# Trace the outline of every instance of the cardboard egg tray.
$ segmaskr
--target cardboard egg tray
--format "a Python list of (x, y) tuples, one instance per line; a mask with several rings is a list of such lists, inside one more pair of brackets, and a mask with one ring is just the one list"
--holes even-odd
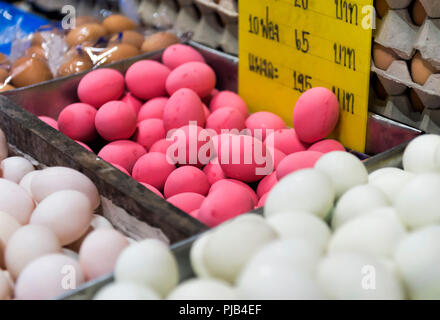
[(238, 55), (238, 5), (237, 0), (141, 0), (138, 12), (144, 24), (160, 28), (172, 28), (179, 33), (185, 33), (189, 32), (193, 33), (193, 40), (216, 49), (221, 49), (228, 53)]

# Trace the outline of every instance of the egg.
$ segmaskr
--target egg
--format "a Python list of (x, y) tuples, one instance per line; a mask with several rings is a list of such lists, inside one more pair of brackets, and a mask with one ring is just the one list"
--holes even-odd
[(171, 203), (173, 205), (183, 211), (189, 214), (190, 213), (196, 210), (200, 209), (201, 206), (205, 199), (205, 196), (202, 195), (198, 193), (192, 192), (183, 192), (167, 198), (167, 202)]
[(377, 43), (374, 43), (373, 48), (373, 56), (374, 62), (377, 68), (384, 70), (387, 70), (395, 60), (399, 59), (398, 58), (395, 52), (391, 49), (385, 47)]
[(122, 282), (114, 282), (116, 283), (111, 283), (105, 286), (98, 291), (92, 300), (159, 300), (160, 298), (159, 294), (152, 289), (145, 286), (139, 285), (134, 283)]
[(234, 108), (241, 112), (244, 117), (247, 118), (249, 113), (247, 106), (245, 102), (237, 93), (230, 91), (221, 91), (214, 95), (209, 103), (210, 111), (214, 112), (221, 108), (228, 107)]
[(85, 42), (93, 42), (97, 40), (101, 37), (103, 37), (107, 34), (107, 30), (99, 24), (95, 23), (87, 23), (77, 27), (69, 32), (66, 37), (66, 41), (69, 47), (73, 47), (74, 46), (79, 45)]
[(396, 198), (400, 191), (411, 179), (414, 175), (408, 172), (395, 168), (397, 170), (390, 171), (380, 175), (376, 177), (371, 178), (371, 174), (369, 180), (369, 184), (374, 186), (382, 190), (386, 195), (391, 203), (395, 203)]
[(85, 277), (88, 281), (110, 273), (114, 270), (115, 264), (121, 252), (130, 244), (123, 234), (113, 229), (101, 228), (102, 229), (97, 229), (89, 234), (82, 243), (79, 253), (79, 261)]
[(208, 182), (212, 185), (218, 181), (222, 180), (226, 178), (222, 169), (219, 163), (218, 158), (213, 158), (203, 169), (203, 171), (206, 175), (208, 179)]
[(108, 141), (111, 141), (128, 139), (133, 135), (136, 129), (137, 116), (133, 109), (126, 103), (121, 101), (111, 101), (106, 103), (98, 110), (94, 119), (94, 123), (97, 131), (101, 137)]
[(136, 56), (140, 54), (140, 52), (138, 48), (130, 44), (122, 43), (118, 44), (113, 44), (109, 45), (109, 48), (104, 51), (99, 55), (103, 57), (100, 59), (100, 63), (104, 64), (108, 64), (125, 59)]
[(132, 20), (125, 16), (117, 14), (112, 14), (104, 19), (102, 22), (102, 26), (106, 29), (109, 34), (114, 33), (121, 32), (127, 30), (132, 30), (136, 28), (137, 24)]
[(39, 116), (38, 119), (42, 121), (56, 130), (59, 130), (57, 121), (54, 119), (50, 117), (44, 116)]
[(206, 128), (214, 130), (217, 134), (221, 134), (223, 130), (231, 130), (235, 129), (236, 130), (241, 131), (246, 128), (245, 118), (242, 113), (238, 110), (234, 108), (228, 107), (224, 107), (215, 111), (207, 117), (206, 122)]
[(409, 93), (409, 97), (411, 102), (412, 109), (417, 112), (424, 112), (422, 111), (426, 108), (425, 107), (423, 103), (417, 93), (414, 89), (410, 89)]
[(16, 279), (25, 267), (34, 260), (44, 255), (61, 252), (61, 245), (55, 233), (47, 227), (38, 225), (27, 225), (18, 229), (10, 238), (7, 244), (5, 252), (5, 261), (8, 270), (13, 279)]
[(175, 258), (164, 243), (154, 239), (147, 239), (131, 245), (122, 252), (116, 263), (114, 274), (116, 281), (121, 282), (126, 282), (140, 284), (150, 287), (158, 293), (161, 297), (165, 297), (177, 286), (178, 280), (178, 270), (177, 263)]
[(289, 211), (302, 211), (309, 212), (321, 218), (325, 218), (329, 213), (333, 205), (335, 197), (335, 192), (331, 182), (327, 176), (319, 171), (314, 169), (304, 169), (287, 176), (278, 183), (270, 192), (265, 205), (264, 214), (267, 217), (280, 212)]
[[(82, 193), (74, 190), (63, 190), (52, 193), (39, 203), (32, 215), (30, 222), (31, 224), (42, 225), (47, 227), (54, 231), (63, 246), (71, 243), (80, 238), (86, 232), (89, 227), (93, 211), (88, 197)], [(67, 226), (65, 221), (70, 221)]]
[(18, 184), (23, 177), (28, 173), (34, 170), (34, 168), (31, 162), (23, 157), (10, 157), (2, 160), (0, 166), (3, 173), (3, 178), (9, 180)]
[(8, 63), (8, 58), (5, 54), (1, 53), (0, 54), (0, 64), (4, 64)]
[(62, 64), (59, 67), (57, 71), (57, 75), (61, 77), (82, 72), (90, 69), (94, 66), (93, 65), (89, 57), (84, 56), (80, 55), (76, 55), (66, 61)]
[(96, 137), (95, 118), (97, 111), (93, 106), (83, 103), (75, 103), (65, 107), (61, 112), (58, 117), (58, 127), (60, 131), (72, 139), (87, 142), (93, 141)]
[(209, 189), (209, 193), (217, 191), (219, 189), (226, 189), (231, 188), (231, 183), (232, 183), (237, 186), (237, 185), (246, 191), (250, 197), (252, 201), (254, 206), (258, 203), (258, 197), (254, 190), (247, 184), (241, 181), (232, 179), (226, 179), (222, 181), (220, 181), (211, 186), (210, 191)]
[(428, 61), (424, 60), (420, 52), (417, 52), (415, 56), (413, 58), (411, 62), (411, 72), (412, 78), (414, 82), (423, 86), (428, 81), (432, 74), (434, 74), (438, 72), (436, 70)]
[(358, 185), (366, 184), (368, 181), (368, 173), (363, 163), (354, 155), (343, 151), (335, 151), (324, 155), (315, 163), (315, 168), (325, 174), (331, 181), (336, 192), (336, 197), (340, 197), (348, 190)]
[(32, 196), (31, 185), (32, 180), (34, 176), (36, 176), (39, 172), (39, 170), (33, 170), (24, 175), (21, 179), (19, 183), (19, 185), (23, 188)]
[(167, 139), (166, 138), (164, 139), (159, 140), (152, 145), (149, 151), (152, 152), (157, 152), (165, 154), (169, 153), (168, 152), (169, 147), (174, 144), (174, 141)]
[(140, 49), (144, 41), (144, 35), (139, 32), (132, 30), (125, 30), (125, 31), (114, 34), (110, 39), (109, 43), (112, 44), (118, 43), (127, 44), (131, 45), (139, 49)]
[(26, 190), (15, 183), (8, 180), (2, 178), (0, 181), (0, 211), (7, 213), (14, 217), (21, 224), (28, 224), (31, 214), (35, 207), (34, 203), (32, 199)]
[(205, 265), (204, 255), (206, 244), (208, 238), (211, 233), (209, 232), (205, 232), (199, 236), (191, 246), (190, 253), (189, 257), (192, 269), (196, 276), (200, 278), (210, 278), (212, 277), (209, 272)]
[(338, 141), (337, 140), (329, 139), (325, 139), (314, 144), (307, 149), (309, 151), (315, 151), (323, 153), (329, 153), (335, 151), (346, 151), (345, 147)]
[(205, 60), (201, 54), (196, 50), (192, 47), (187, 45), (181, 44), (174, 44), (165, 49), (162, 55), (162, 59), (163, 63), (171, 69), (171, 70), (187, 62), (191, 62), (196, 61), (201, 62), (205, 62)]
[(79, 16), (75, 18), (75, 25), (76, 27), (81, 26), (85, 24), (92, 23), (99, 23), (99, 19), (95, 17), (91, 16)]
[(271, 190), (278, 182), (277, 175), (276, 177), (276, 172), (274, 172), (272, 173), (261, 180), (258, 185), (257, 190), (257, 194), (260, 198)]
[(214, 279), (193, 279), (185, 281), (181, 284), (170, 293), (167, 298), (169, 300), (236, 300), (236, 294), (234, 288), (228, 284), (222, 281)]
[(165, 132), (163, 120), (159, 119), (148, 119), (138, 122), (134, 136), (133, 135), (133, 140), (145, 147), (148, 151), (154, 143), (166, 137), (166, 132)]
[(412, 140), (406, 148), (404, 152), (402, 161), (404, 170), (413, 173), (440, 172), (440, 167), (439, 163), (435, 160), (435, 155), (437, 148), (440, 148), (440, 136), (435, 135), (431, 134), (425, 134), (427, 135), (422, 135)]
[(413, 21), (417, 26), (421, 26), (425, 21), (427, 17), (427, 13), (421, 1), (420, 0), (416, 0), (413, 6), (412, 11), (412, 17)]
[(156, 51), (163, 49), (169, 46), (174, 44), (179, 43), (179, 38), (175, 35), (173, 33), (167, 32), (157, 32), (145, 38), (145, 39), (141, 47), (141, 52), (146, 53)]
[(43, 256), (29, 263), (21, 273), (17, 280), (15, 288), (15, 299), (20, 300), (34, 300), (53, 299), (63, 294), (66, 294), (75, 289), (84, 281), (83, 275), (79, 264), (73, 259), (63, 254), (51, 254)]
[(104, 160), (110, 163), (119, 165), (126, 169), (130, 173), (132, 173), (133, 166), (134, 166), (138, 159), (146, 154), (146, 151), (144, 147), (137, 143), (129, 140), (118, 140), (110, 143), (105, 146), (99, 151), (98, 156)]
[(304, 169), (309, 168), (313, 168), (317, 162), (323, 155), (323, 153), (314, 151), (304, 151), (300, 152), (294, 153), (285, 157), (279, 164), (277, 170), (276, 168), (276, 173), (278, 181), (279, 181), (288, 175), (294, 172)]
[(287, 128), (285, 122), (277, 115), (271, 112), (261, 111), (263, 112), (256, 112), (250, 115), (246, 120), (246, 128), (250, 130), (251, 135), (263, 141), (265, 140), (267, 134), (277, 130), (283, 129)]
[(381, 18), (385, 17), (388, 12), (390, 8), (387, 2), (387, 0), (376, 0), (376, 6), (375, 4), (376, 11), (379, 17), (380, 18)]
[(4, 252), (6, 248), (8, 242), (10, 238), (21, 226), (19, 222), (13, 216), (1, 211), (0, 212), (0, 267), (3, 268), (5, 267), (4, 256)]
[(210, 188), (210, 185), (207, 177), (203, 171), (195, 167), (189, 166), (185, 166), (177, 169), (172, 172), (168, 177), (165, 184), (164, 189), (164, 194), (166, 198), (171, 197), (177, 194), (185, 192), (193, 192), (198, 193), (202, 195), (207, 195)]
[(169, 158), (164, 154), (156, 152), (151, 152), (139, 158), (134, 165), (132, 173), (133, 178), (138, 181), (146, 183), (151, 185), (159, 190), (162, 190), (169, 175), (175, 170), (175, 166)]
[(100, 204), (100, 196), (96, 187), (90, 179), (85, 175), (73, 169), (65, 167), (51, 167), (40, 171), (32, 180), (31, 189), (33, 198), (38, 202), (40, 202), (48, 196), (55, 192), (62, 190), (76, 190), (82, 192), (89, 200), (92, 210), (96, 209)]
[(265, 145), (268, 147), (275, 148), (287, 155), (298, 152), (306, 151), (306, 145), (300, 141), (296, 132), (295, 129), (289, 129), (284, 129), (278, 130), (272, 133), (268, 134), (265, 140)]
[(21, 87), (28, 86), (34, 84), (52, 79), (52, 74), (46, 62), (38, 58), (34, 57), (26, 57), (24, 56), (16, 60), (12, 66), (10, 74), (12, 78), (12, 84), (16, 87)]
[(148, 119), (162, 119), (165, 106), (168, 101), (168, 98), (164, 97), (158, 97), (152, 99), (148, 101), (144, 104), (141, 107), (138, 114), (137, 121), (139, 122)]

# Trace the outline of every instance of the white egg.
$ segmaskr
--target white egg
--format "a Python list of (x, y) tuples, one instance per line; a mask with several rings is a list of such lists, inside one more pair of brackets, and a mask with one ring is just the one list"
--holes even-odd
[(319, 300), (324, 298), (321, 290), (316, 280), (307, 273), (303, 271), (299, 271), (284, 265), (269, 264), (271, 265), (252, 266), (244, 269), (239, 278), (237, 284), (237, 291), (238, 299), (243, 300)]
[(323, 218), (327, 216), (331, 209), (335, 198), (335, 193), (332, 184), (326, 175), (315, 169), (304, 169), (296, 172), (287, 176), (277, 183), (268, 196), (264, 209), (264, 215), (268, 217), (273, 214), (280, 212), (291, 211), (303, 211), (312, 213), (319, 217)]
[(13, 233), (21, 227), (20, 223), (12, 216), (6, 213), (0, 211), (0, 268), (4, 268), (5, 267), (4, 258), (4, 252), (6, 248), (8, 242)]
[(150, 287), (165, 298), (177, 285), (179, 276), (177, 263), (175, 258), (167, 246), (161, 241), (153, 239), (146, 239), (128, 247), (121, 253), (116, 263), (114, 272), (116, 281), (132, 282)]
[(96, 209), (100, 203), (100, 197), (97, 188), (87, 176), (73, 169), (65, 167), (52, 167), (40, 171), (32, 180), (31, 185), (31, 189), (33, 197), (37, 202), (41, 202), (46, 197), (55, 192), (62, 190), (76, 190), (85, 194), (89, 199), (93, 209)]
[(339, 197), (349, 189), (355, 186), (364, 184), (368, 182), (368, 173), (362, 161), (352, 154), (347, 152), (335, 151), (323, 155), (315, 164), (315, 168), (328, 176), (332, 183), (337, 197)]
[(38, 204), (32, 215), (30, 224), (43, 225), (51, 229), (57, 236), (62, 246), (69, 244), (80, 238), (88, 229), (92, 218), (93, 211), (91, 207), (89, 199), (83, 193), (73, 190), (63, 190), (51, 194)]
[(413, 176), (413, 174), (405, 171), (401, 169), (392, 167), (386, 167), (388, 168), (383, 168), (376, 170), (369, 174), (368, 181), (369, 183), (373, 183), (376, 179), (381, 178), (390, 174), (400, 174), (403, 172), (402, 171), (409, 175)]
[(2, 130), (0, 128), (0, 161), (6, 159), (8, 155), (8, 145), (7, 141), (6, 136)]
[(156, 292), (150, 288), (140, 285), (133, 283), (127, 282), (116, 282), (109, 284), (100, 289), (94, 297), (93, 300), (159, 300), (160, 298)]
[(380, 208), (347, 222), (337, 229), (329, 241), (328, 248), (328, 253), (350, 251), (369, 254), (380, 258), (391, 257), (398, 243), (406, 235), (406, 230), (398, 217), (396, 211), (392, 208)]
[(395, 203), (395, 207), (399, 216), (405, 225), (411, 228), (417, 228), (433, 224), (440, 222), (440, 174), (434, 173), (419, 174), (408, 182), (397, 195)]
[(273, 228), (260, 216), (254, 215), (254, 217), (247, 216), (238, 218), (212, 231), (206, 241), (203, 254), (204, 265), (208, 273), (214, 277), (233, 284), (238, 275), (249, 260), (258, 250), (271, 241), (277, 239), (277, 234)]
[(436, 225), (427, 227), (416, 231), (406, 236), (397, 247), (394, 257), (397, 267), (408, 289), (410, 298), (415, 299), (440, 299), (440, 226)]
[(436, 152), (440, 145), (440, 136), (436, 135), (431, 135), (429, 134), (420, 136), (411, 141), (404, 152), (402, 161), (404, 170), (409, 172), (416, 173), (436, 172), (440, 172), (440, 162), (436, 164)]
[(34, 167), (30, 161), (22, 157), (14, 156), (16, 157), (10, 157), (3, 160), (0, 165), (3, 173), (3, 178), (7, 179), (18, 184), (23, 177), (30, 172), (35, 171)]
[(14, 217), (21, 224), (28, 224), (31, 214), (35, 207), (34, 203), (27, 191), (15, 183), (5, 179), (0, 178), (0, 211), (7, 213)]
[(90, 223), (91, 226), (94, 230), (99, 229), (114, 229), (112, 224), (106, 218), (101, 215), (93, 214), (93, 217)]
[(348, 221), (377, 208), (389, 206), (389, 201), (385, 194), (379, 188), (369, 185), (360, 185), (362, 186), (357, 186), (347, 191), (338, 201), (334, 210), (332, 220), (332, 226), (335, 230)]
[(19, 185), (27, 191), (32, 197), (31, 187), (32, 179), (41, 171), (39, 170), (35, 170), (33, 171), (32, 171), (23, 176), (19, 183)]
[(326, 248), (331, 232), (327, 224), (321, 219), (310, 213), (298, 212), (283, 212), (272, 215), (267, 218), (267, 222), (273, 227), (280, 237), (281, 239), (298, 238), (304, 239), (316, 245), (323, 252)]
[(206, 232), (199, 237), (193, 244), (190, 251), (190, 260), (192, 269), (195, 274), (199, 277), (203, 278), (207, 278), (211, 277), (205, 265), (204, 259), (203, 259), (205, 248), (206, 243), (210, 233)]
[(332, 253), (322, 260), (318, 268), (318, 281), (321, 287), (329, 299), (346, 300), (400, 300), (405, 298), (404, 289), (397, 274), (379, 259), (363, 254), (351, 252)]
[(169, 294), (167, 298), (169, 300), (236, 300), (236, 293), (233, 287), (226, 283), (222, 281), (215, 279), (192, 279), (182, 283)]
[(406, 183), (408, 183), (414, 176), (414, 174), (401, 170), (402, 169), (392, 168), (396, 170), (391, 171), (387, 171), (382, 173), (376, 173), (373, 177), (369, 179), (369, 184), (374, 186), (378, 188), (384, 192), (389, 199), (390, 203), (394, 203), (397, 195)]

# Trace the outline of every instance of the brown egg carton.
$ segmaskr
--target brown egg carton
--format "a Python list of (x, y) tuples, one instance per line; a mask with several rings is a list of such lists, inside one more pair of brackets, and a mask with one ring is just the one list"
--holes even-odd
[[(428, 17), (435, 18), (440, 18), (440, 4), (438, 0), (420, 0), (420, 1), (426, 12), (428, 16)], [(398, 9), (405, 9), (410, 7), (413, 2), (413, 0), (385, 0), (389, 7), (389, 8), (393, 10)]]
[(238, 0), (141, 0), (138, 12), (144, 24), (153, 26), (157, 28), (172, 28), (179, 33), (193, 32), (193, 40), (204, 44), (214, 48), (220, 48), (227, 53), (238, 54)]

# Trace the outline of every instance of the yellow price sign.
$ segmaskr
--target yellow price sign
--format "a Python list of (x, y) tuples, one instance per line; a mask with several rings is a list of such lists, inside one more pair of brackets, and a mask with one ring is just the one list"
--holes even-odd
[(332, 90), (338, 98), (341, 110), (340, 122), (333, 135), (347, 147), (363, 152), (365, 150), (368, 106), (372, 34), (375, 16), (372, 0), (241, 0), (239, 4), (239, 93), (248, 103), (251, 111), (270, 110), (278, 114), (289, 124), (292, 120), (292, 109), (300, 95), (308, 89), (314, 87), (326, 87)]

